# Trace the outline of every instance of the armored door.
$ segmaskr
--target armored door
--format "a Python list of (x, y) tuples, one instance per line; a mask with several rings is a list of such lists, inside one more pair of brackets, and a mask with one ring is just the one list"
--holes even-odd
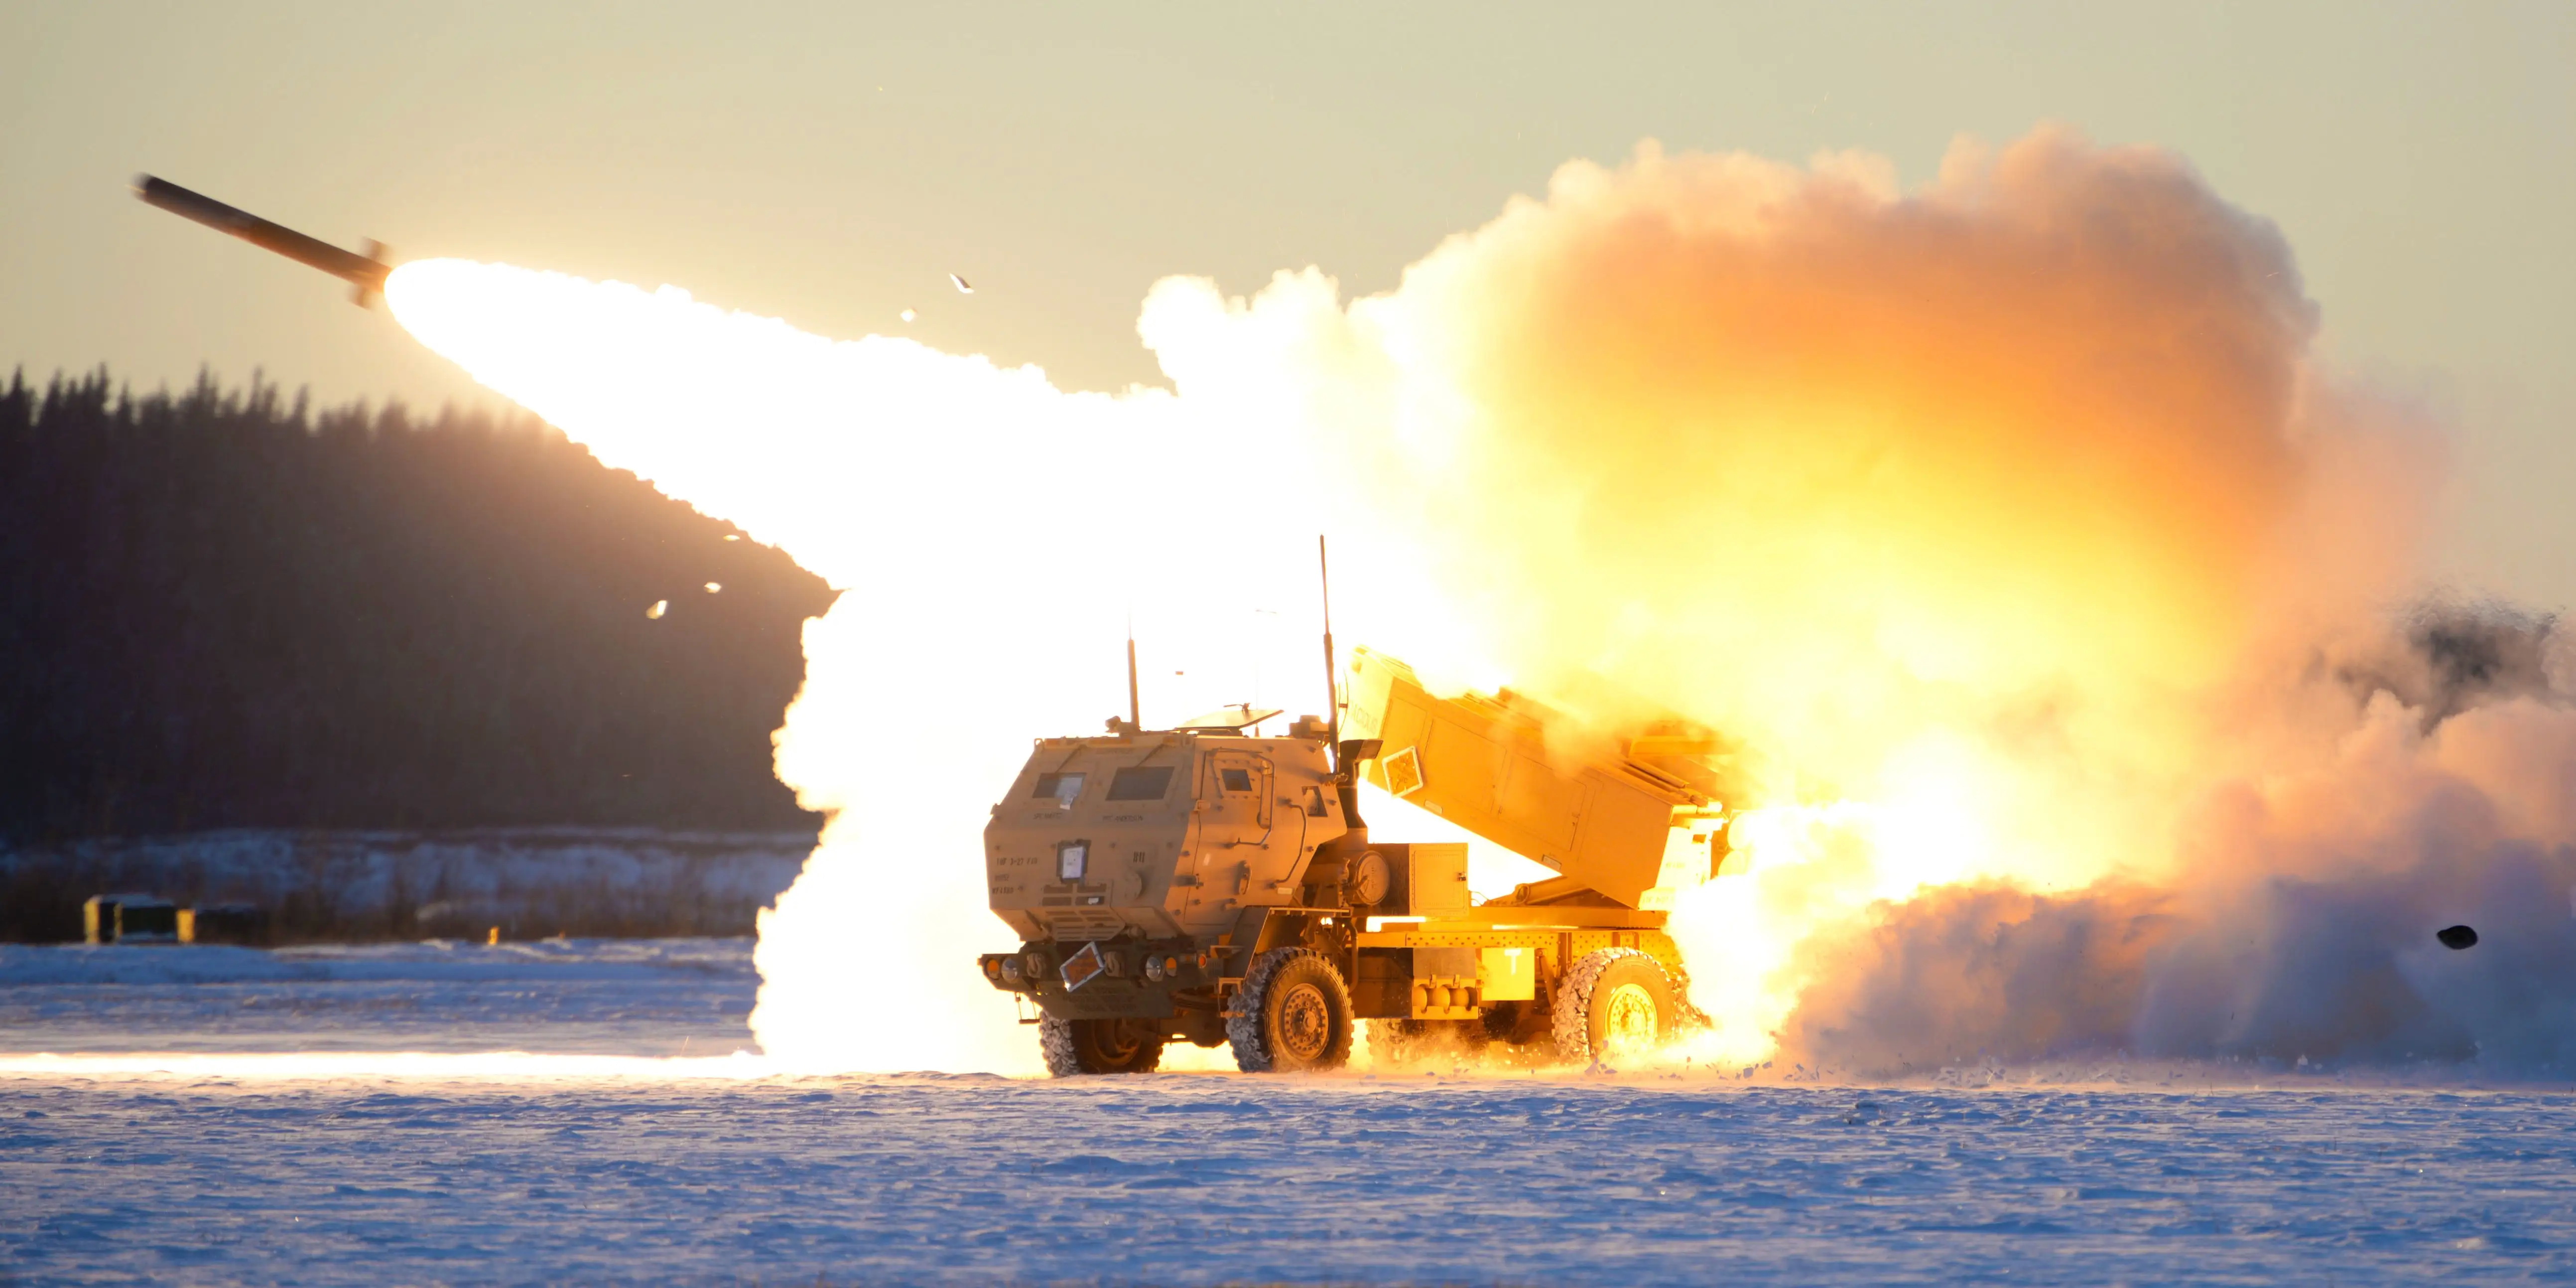
[[(1203, 812), (1201, 834), (1215, 897), (1257, 902), (1280, 877), (1269, 853), (1281, 831), (1275, 802), (1276, 770), (1269, 757), (1249, 752), (1218, 751), (1206, 756), (1199, 798)], [(1297, 829), (1291, 826), (1285, 839), (1293, 845)]]

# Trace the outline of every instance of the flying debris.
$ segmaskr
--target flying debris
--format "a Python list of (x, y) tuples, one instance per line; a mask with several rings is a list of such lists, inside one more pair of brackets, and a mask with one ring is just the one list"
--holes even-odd
[(713, 594), (720, 593), (722, 589), (721, 583), (711, 581), (704, 584), (705, 593)]
[(974, 294), (974, 289), (964, 278), (952, 272), (949, 276), (956, 289), (962, 294)]
[(722, 539), (727, 543), (738, 542), (741, 538), (739, 534), (725, 534)]
[(2465, 950), (2474, 946), (2479, 942), (2479, 936), (2473, 928), (2464, 924), (2447, 927), (2438, 931), (2436, 935), (2437, 940), (2444, 946), (2455, 951)]
[(901, 312), (900, 316), (902, 321), (909, 323), (914, 322), (917, 316), (916, 311), (908, 308)]
[(387, 249), (373, 240), (368, 243), (369, 254), (362, 255), (330, 245), (148, 174), (139, 176), (133, 189), (140, 200), (348, 281), (353, 285), (353, 301), (364, 308), (379, 297), (392, 266), (383, 259)]
[(668, 608), (668, 600), (656, 600), (646, 611), (645, 615), (648, 620), (658, 620), (664, 616)]

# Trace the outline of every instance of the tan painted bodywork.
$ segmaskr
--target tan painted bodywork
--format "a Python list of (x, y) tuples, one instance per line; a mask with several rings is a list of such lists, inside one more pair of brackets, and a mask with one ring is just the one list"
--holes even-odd
[[(1245, 907), (1293, 905), (1305, 866), (1317, 848), (1346, 831), (1323, 744), (1312, 740), (1174, 731), (1041, 741), (993, 814), (984, 835), (990, 907), (1025, 940), (1071, 942), (1108, 939), (1132, 930), (1152, 940), (1182, 935), (1210, 939), (1230, 928)], [(1108, 800), (1118, 770), (1169, 766), (1174, 772), (1160, 800)], [(1046, 775), (1082, 774), (1080, 791), (1063, 799), (1037, 790)], [(1067, 880), (1059, 868), (1064, 844), (1086, 845), (1083, 875)]]
[[(1662, 928), (1662, 914), (1578, 908), (1555, 910), (1564, 915), (1564, 925), (1482, 918), (1460, 921), (1408, 923), (1365, 932), (1356, 937), (1355, 946), (1363, 952), (1396, 949), (1463, 948), (1475, 951), (1477, 974), (1472, 977), (1416, 977), (1411, 1016), (1420, 1019), (1465, 1018), (1486, 1004), (1538, 998), (1535, 976), (1558, 979), (1586, 955), (1605, 948), (1634, 948), (1652, 957), (1677, 979), (1686, 977), (1678, 945)], [(1453, 986), (1452, 1007), (1436, 1005), (1442, 999), (1424, 993), (1442, 986)], [(1639, 923), (1625, 928), (1602, 923), (1622, 919)]]

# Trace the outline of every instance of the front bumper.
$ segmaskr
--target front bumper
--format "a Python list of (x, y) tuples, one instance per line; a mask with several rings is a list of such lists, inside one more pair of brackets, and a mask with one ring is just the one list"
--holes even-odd
[(1171, 1018), (1180, 1007), (1179, 994), (1198, 992), (1212, 997), (1217, 984), (1235, 974), (1226, 970), (1234, 949), (1203, 946), (1187, 940), (1145, 941), (1126, 940), (1080, 944), (1030, 943), (1015, 952), (982, 954), (978, 968), (995, 990), (1030, 996), (1045, 1013), (1060, 1018)]

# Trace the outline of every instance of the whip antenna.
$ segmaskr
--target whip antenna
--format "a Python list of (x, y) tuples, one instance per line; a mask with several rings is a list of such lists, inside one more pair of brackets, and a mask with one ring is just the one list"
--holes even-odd
[(1326, 669), (1328, 704), (1327, 713), (1330, 743), (1334, 747), (1337, 765), (1340, 757), (1340, 700), (1338, 694), (1338, 676), (1330, 619), (1328, 555), (1325, 534), (1318, 534), (1319, 573), (1323, 618), (1323, 653)]
[(1126, 651), (1128, 696), (1130, 701), (1130, 733), (1141, 733), (1141, 719), (1136, 641), (1131, 611), (1128, 620)]

